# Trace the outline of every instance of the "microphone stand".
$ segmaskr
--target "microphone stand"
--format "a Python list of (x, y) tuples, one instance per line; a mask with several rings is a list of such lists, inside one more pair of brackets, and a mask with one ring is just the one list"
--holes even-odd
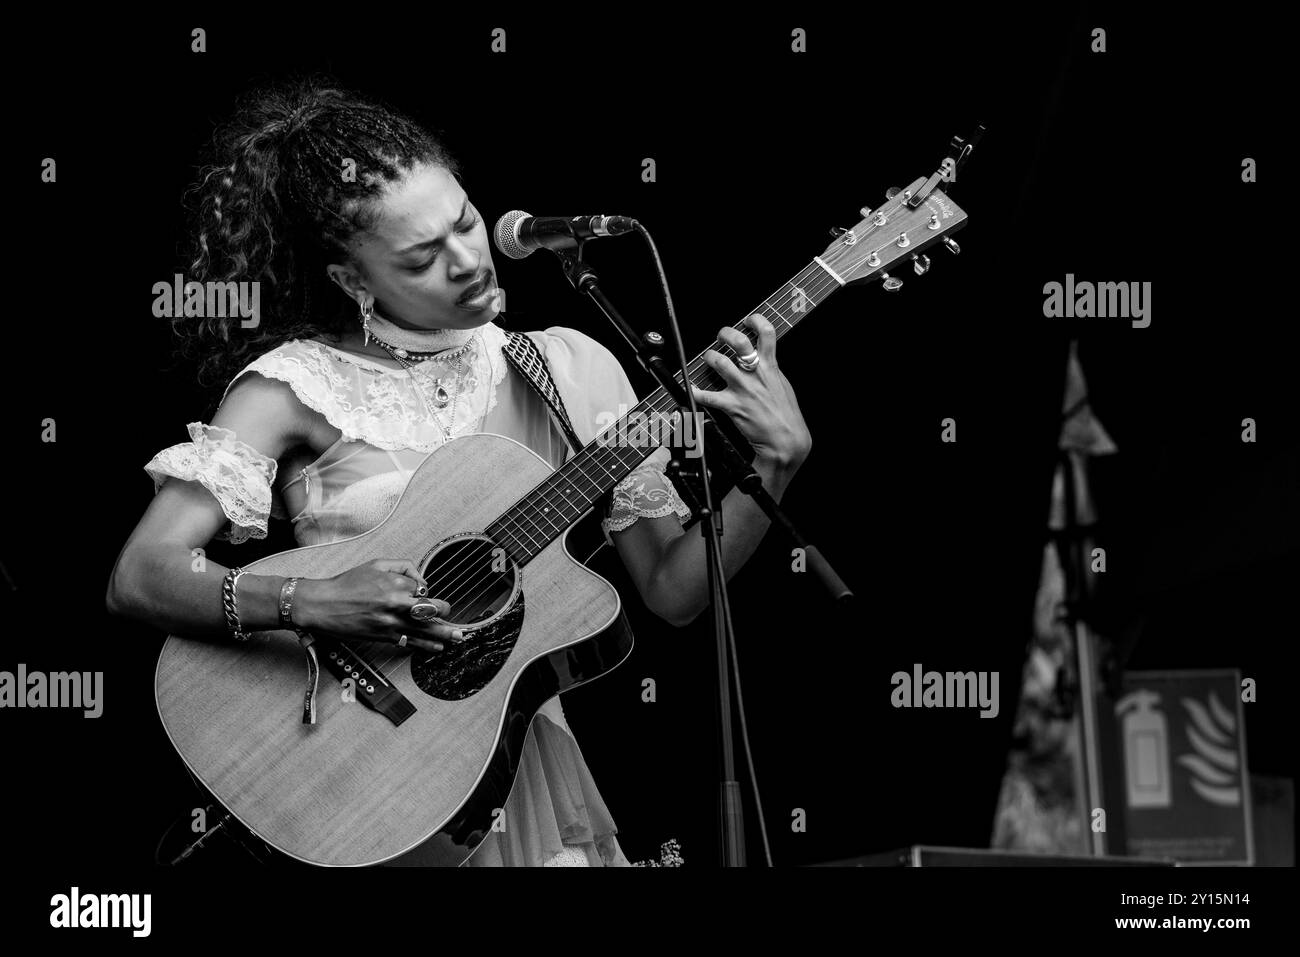
[[(736, 780), (731, 698), (732, 662), (727, 650), (734, 647), (734, 632), (721, 553), (722, 513), (714, 504), (703, 439), (700, 435), (698, 464), (699, 498), (690, 503), (699, 518), (705, 545), (716, 645), (719, 721), (719, 818), (723, 867), (746, 866), (743, 809), (739, 785)], [(600, 288), (597, 273), (582, 258), (583, 239), (577, 238), (576, 250), (548, 247), (560, 261), (566, 278), (575, 289), (591, 298), (630, 345), (641, 367), (652, 374), (677, 403), (685, 421), (698, 422), (694, 396), (680, 383), (659, 353), (664, 337), (654, 332), (643, 338), (634, 331)], [(726, 417), (710, 419), (718, 429), (713, 438), (721, 452), (725, 468), (737, 481), (737, 486), (752, 497), (775, 524), (782, 528), (805, 551), (810, 567), (838, 601), (854, 597), (816, 548), (808, 545), (762, 484), (761, 478), (744, 459), (725, 433), (741, 434)], [(669, 469), (674, 479), (696, 471), (686, 468), (675, 444)], [(679, 335), (675, 329), (683, 382), (691, 382)], [(755, 774), (751, 758), (750, 775)]]

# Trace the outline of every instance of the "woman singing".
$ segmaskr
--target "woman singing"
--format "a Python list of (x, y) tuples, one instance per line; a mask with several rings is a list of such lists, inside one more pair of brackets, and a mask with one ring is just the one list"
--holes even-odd
[[(402, 114), (316, 79), (265, 90), (250, 97), (215, 136), (216, 157), (199, 178), (190, 281), (260, 281), (261, 315), (257, 328), (241, 329), (239, 318), (176, 318), (175, 331), (202, 360), (202, 373), (227, 387), (210, 423), (189, 423), (190, 442), (169, 446), (145, 465), (157, 490), (114, 567), (106, 597), (109, 610), (183, 636), (212, 637), (279, 629), (285, 578), (230, 571), (209, 561), (201, 574), (191, 568), (191, 552), (217, 538), (234, 542), (266, 536), (269, 517), (290, 519), (299, 546), (340, 541), (376, 527), (391, 511), (418, 464), (443, 444), (480, 431), (512, 437), (558, 468), (570, 452), (545, 403), (502, 357), (506, 334), (496, 323), (499, 296), (485, 219), (461, 185), (458, 165), (433, 136)], [(626, 866), (612, 817), (601, 799), (555, 696), (532, 723), (500, 833), (492, 830), (466, 863), (477, 866)], [(663, 449), (618, 485), (603, 524), (647, 607), (674, 626), (689, 624), (709, 603), (703, 539), (681, 528), (688, 511), (663, 472)], [(419, 569), (407, 559), (370, 561), (329, 579), (301, 579), (292, 595), (292, 624), (340, 640), (398, 643), (435, 652), (462, 636), (450, 626), (412, 617), (412, 603), (431, 600)], [(772, 325), (753, 316), (758, 345), (728, 327), (719, 336), (745, 360), (739, 365), (711, 350), (707, 360), (728, 384), (721, 392), (695, 391), (700, 404), (728, 412), (756, 449), (755, 468), (778, 500), (812, 444), (790, 384), (776, 366)], [(580, 440), (593, 441), (599, 414), (636, 405), (635, 393), (615, 357), (587, 335), (559, 326), (528, 334), (543, 355)], [(729, 577), (751, 556), (769, 523), (753, 501), (735, 489), (724, 500), (723, 561)], [(238, 620), (233, 626), (222, 593), (233, 585)]]

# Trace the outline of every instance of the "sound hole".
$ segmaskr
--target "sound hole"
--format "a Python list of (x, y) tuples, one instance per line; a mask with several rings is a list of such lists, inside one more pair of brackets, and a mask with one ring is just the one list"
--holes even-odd
[(452, 609), (445, 619), (453, 624), (472, 625), (492, 617), (505, 607), (515, 589), (515, 567), (503, 549), (483, 538), (465, 538), (448, 543), (432, 556), (425, 570), (425, 576), (430, 596), (448, 602)]
[[(487, 539), (466, 537), (446, 543), (431, 555), (424, 572), (430, 596), (450, 603), (452, 609), (445, 620), (467, 627), (462, 643), (447, 642), (440, 652), (415, 651), (411, 655), (412, 676), (418, 687), (428, 695), (445, 700), (461, 700), (479, 691), (498, 673), (510, 656), (524, 621), (524, 600), (522, 592), (507, 609), (516, 588), (516, 568), (504, 551)], [(490, 624), (474, 626), (500, 613)]]

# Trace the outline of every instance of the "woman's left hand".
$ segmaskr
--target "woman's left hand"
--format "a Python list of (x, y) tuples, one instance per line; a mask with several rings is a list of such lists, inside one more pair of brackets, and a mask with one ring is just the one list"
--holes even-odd
[[(704, 390), (691, 386), (696, 400), (702, 406), (724, 412), (731, 417), (754, 448), (758, 456), (785, 467), (798, 467), (809, 454), (812, 440), (790, 383), (777, 366), (775, 350), (776, 336), (774, 326), (764, 317), (755, 313), (744, 320), (758, 334), (758, 364), (753, 371), (746, 371), (718, 351), (709, 348), (704, 354), (705, 361), (725, 380), (726, 388), (721, 391)], [(755, 349), (746, 334), (737, 329), (727, 327), (720, 330), (718, 338), (741, 357)]]

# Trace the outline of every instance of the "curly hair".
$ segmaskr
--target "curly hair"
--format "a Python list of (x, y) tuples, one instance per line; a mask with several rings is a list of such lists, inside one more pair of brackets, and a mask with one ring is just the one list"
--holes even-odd
[(290, 339), (343, 331), (355, 318), (355, 311), (327, 278), (326, 265), (350, 261), (349, 239), (372, 227), (379, 216), (376, 200), (387, 186), (419, 164), (437, 165), (457, 176), (460, 166), (436, 138), (402, 112), (342, 88), (327, 78), (313, 75), (246, 93), (231, 118), (215, 130), (210, 157), (201, 167), (199, 178), (186, 192), (186, 210), (192, 219), (187, 279), (203, 282), (260, 281), (260, 318), (256, 329), (240, 329), (239, 320), (221, 317), (176, 317), (171, 320), (183, 356), (197, 361), (200, 385), (221, 386), (254, 357)]

